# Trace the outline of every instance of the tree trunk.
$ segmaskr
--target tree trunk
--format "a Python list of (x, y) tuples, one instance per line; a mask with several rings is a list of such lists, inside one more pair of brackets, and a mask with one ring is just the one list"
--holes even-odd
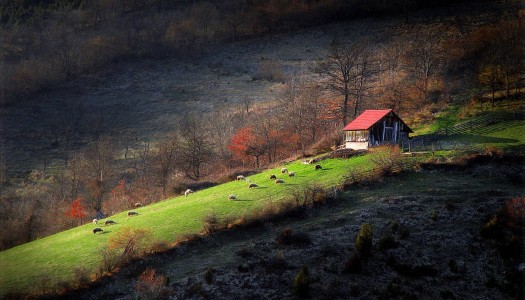
[(348, 83), (345, 83), (344, 88), (344, 100), (342, 110), (342, 125), (343, 127), (347, 125), (348, 104), (349, 99), (348, 98)]

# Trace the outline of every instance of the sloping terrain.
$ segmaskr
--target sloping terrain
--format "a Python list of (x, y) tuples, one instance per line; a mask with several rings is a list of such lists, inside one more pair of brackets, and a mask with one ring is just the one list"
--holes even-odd
[[(292, 286), (295, 278), (302, 266), (307, 266), (310, 285), (309, 294), (312, 299), (341, 298), (388, 299), (392, 298), (500, 299), (516, 297), (516, 286), (511, 286), (505, 274), (512, 274), (517, 281), (523, 273), (515, 273), (517, 265), (508, 270), (494, 243), (480, 237), (480, 230), (488, 217), (500, 209), (504, 201), (523, 195), (522, 186), (514, 185), (502, 175), (511, 165), (501, 166), (490, 164), (476, 166), (465, 171), (449, 171), (425, 170), (396, 177), (385, 178), (381, 183), (355, 187), (346, 192), (336, 201), (322, 208), (306, 211), (282, 221), (270, 222), (254, 228), (234, 230), (207, 237), (189, 246), (180, 246), (176, 250), (136, 263), (91, 289), (80, 291), (67, 296), (93, 300), (102, 297), (130, 299), (136, 296), (153, 295), (136, 288), (139, 276), (145, 269), (155, 269), (157, 275), (169, 277), (169, 284), (163, 288), (150, 285), (152, 294), (159, 298), (228, 299), (272, 299), (295, 298)], [(359, 229), (363, 223), (371, 223), (373, 230), (373, 251), (369, 261), (362, 263), (362, 270), (355, 275), (344, 270), (351, 255)], [(279, 243), (276, 238), (286, 229), (304, 238), (298, 242)], [(396, 243), (388, 247), (379, 242), (386, 236), (392, 237)], [(486, 169), (500, 170), (487, 177)]]
[[(108, 217), (118, 224), (110, 226), (87, 224), (80, 226), (0, 252), (0, 296), (10, 292), (20, 292), (31, 288), (44, 277), (50, 286), (70, 280), (79, 266), (83, 267), (89, 275), (95, 274), (100, 266), (109, 239), (121, 232), (124, 227), (138, 228), (152, 231), (153, 241), (161, 241), (170, 243), (185, 235), (197, 234), (202, 230), (205, 216), (212, 213), (220, 220), (235, 220), (251, 214), (255, 211), (262, 210), (273, 203), (277, 204), (290, 199), (295, 191), (300, 191), (303, 187), (316, 185), (325, 189), (343, 182), (350, 169), (357, 168), (364, 170), (372, 168), (368, 156), (361, 156), (350, 159), (330, 159), (323, 161), (323, 170), (315, 170), (314, 165), (306, 165), (299, 162), (294, 162), (287, 165), (288, 170), (297, 172), (294, 178), (281, 173), (281, 168), (270, 169), (249, 177), (249, 182), (259, 184), (255, 189), (248, 188), (249, 183), (244, 181), (234, 181), (196, 192), (187, 197), (181, 196), (136, 209), (138, 216), (128, 217), (126, 211)], [(285, 180), (283, 184), (277, 184), (269, 178), (272, 173)], [(96, 227), (103, 227), (104, 233), (95, 235), (92, 231)], [(237, 201), (227, 200), (230, 194), (237, 195)]]
[[(189, 112), (197, 114), (207, 111), (232, 108), (228, 105), (248, 100), (255, 104), (277, 98), (282, 83), (256, 79), (259, 67), (273, 62), (281, 68), (285, 77), (293, 74), (304, 73), (314, 76), (311, 68), (317, 61), (325, 56), (328, 45), (335, 37), (344, 43), (363, 35), (371, 39), (378, 47), (391, 38), (389, 31), (404, 21), (402, 17), (384, 17), (358, 20), (321, 26), (287, 34), (276, 35), (234, 43), (210, 49), (206, 52), (159, 61), (149, 60), (123, 63), (90, 75), (85, 75), (68, 83), (45, 92), (35, 98), (5, 107), (0, 108), (0, 145), (10, 173), (21, 173), (41, 168), (44, 161), (52, 166), (63, 166), (64, 151), (74, 152), (100, 133), (122, 138), (151, 140), (173, 130), (179, 114)], [(460, 12), (465, 26), (475, 26), (501, 18), (499, 4), (486, 1), (473, 6), (467, 3), (432, 11), (421, 11), (411, 16), (413, 25), (434, 22), (456, 22)], [(61, 132), (73, 132), (72, 145), (65, 146), (65, 138)]]

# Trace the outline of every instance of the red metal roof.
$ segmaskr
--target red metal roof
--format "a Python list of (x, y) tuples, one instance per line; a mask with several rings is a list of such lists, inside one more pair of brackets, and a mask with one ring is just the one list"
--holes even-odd
[(388, 109), (386, 110), (367, 110), (365, 111), (355, 119), (347, 125), (342, 129), (346, 131), (349, 130), (367, 130), (389, 113), (393, 110)]

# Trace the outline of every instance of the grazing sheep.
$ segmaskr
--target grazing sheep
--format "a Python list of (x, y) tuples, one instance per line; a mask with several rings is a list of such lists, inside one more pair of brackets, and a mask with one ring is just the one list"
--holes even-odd
[(277, 184), (284, 184), (284, 180), (280, 179), (276, 179), (275, 182)]
[(289, 174), (289, 177), (295, 177), (295, 172), (289, 172), (288, 176)]
[(116, 222), (112, 220), (106, 220), (104, 223), (105, 226), (109, 225), (113, 225), (117, 223)]
[(138, 202), (137, 201), (134, 205), (135, 209), (136, 208), (142, 207), (142, 203)]
[(281, 170), (281, 174), (282, 172), (283, 174), (287, 172), (288, 172), (287, 168), (282, 168)]
[(322, 168), (322, 166), (318, 164), (315, 165), (315, 170), (321, 170)]
[(245, 177), (242, 175), (238, 175), (236, 178), (237, 181), (245, 180)]
[(138, 215), (138, 213), (133, 211), (129, 211), (128, 213), (128, 217), (134, 216)]
[(258, 186), (258, 185), (254, 183), (250, 183), (249, 186), (249, 188), (257, 188)]
[(236, 195), (232, 194), (231, 193), (228, 197), (229, 200), (237, 200), (237, 199)]
[(275, 179), (277, 179), (276, 175), (272, 174), (270, 177), (270, 180)]
[(184, 193), (185, 197), (186, 197), (190, 194), (194, 192), (190, 189), (187, 189)]
[(96, 234), (98, 232), (103, 232), (103, 229), (96, 227), (98, 228), (94, 228), (93, 231), (93, 233)]
[(98, 224), (98, 219), (94, 218), (96, 219), (93, 219), (92, 223), (94, 224)]

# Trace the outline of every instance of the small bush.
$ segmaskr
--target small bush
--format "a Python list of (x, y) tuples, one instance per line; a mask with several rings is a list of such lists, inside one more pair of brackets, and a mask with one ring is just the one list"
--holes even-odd
[(74, 283), (75, 283), (77, 287), (82, 287), (88, 285), (90, 282), (89, 271), (84, 267), (78, 267), (74, 269)]
[(235, 253), (238, 257), (239, 256), (243, 258), (246, 258), (254, 255), (249, 251), (249, 250), (245, 248), (242, 248)]
[(433, 221), (437, 221), (439, 217), (437, 212), (434, 208), (434, 210), (432, 210), (431, 214), (431, 218)]
[(169, 243), (166, 241), (155, 241), (147, 248), (149, 248), (148, 251), (150, 253), (161, 253), (167, 251), (170, 247)]
[(511, 200), (506, 201), (503, 210), (503, 214), (507, 221), (506, 225), (512, 228), (521, 229), (525, 220), (525, 197), (518, 197), (520, 198), (515, 198)]
[(360, 259), (356, 252), (354, 252), (346, 262), (344, 267), (344, 271), (348, 273), (356, 274), (361, 272), (362, 268), (361, 260)]
[(399, 222), (396, 220), (394, 220), (391, 224), (391, 228), (393, 232), (396, 232), (399, 227)]
[(450, 290), (446, 289), (445, 290), (441, 290), (440, 292), (440, 296), (444, 299), (455, 299), (454, 295)]
[(371, 162), (375, 165), (385, 174), (393, 173), (396, 169), (400, 166), (402, 158), (402, 152), (398, 145), (392, 146), (383, 146), (375, 148), (372, 153), (370, 157)]
[(289, 228), (285, 228), (275, 239), (276, 242), (282, 245), (307, 245), (311, 243), (311, 241), (309, 237), (306, 233), (295, 233)]
[(139, 277), (135, 285), (135, 292), (139, 299), (158, 299), (162, 296), (166, 297), (167, 290), (166, 286), (168, 282), (167, 277), (157, 274), (154, 269), (146, 269)]
[(116, 249), (113, 249), (105, 248), (100, 251), (99, 252), (101, 256), (101, 260), (99, 268), (99, 275), (102, 276), (105, 274), (110, 273), (118, 266), (120, 258), (120, 255)]
[(203, 228), (201, 232), (204, 234), (208, 235), (213, 233), (216, 232), (221, 229), (221, 224), (220, 226), (219, 220), (216, 214), (212, 212), (212, 213), (207, 214), (204, 218), (204, 223)]
[(388, 249), (392, 249), (398, 247), (399, 245), (395, 240), (393, 236), (389, 234), (381, 237), (378, 243), (378, 249), (379, 251), (383, 251)]
[(356, 250), (362, 258), (366, 259), (370, 256), (372, 249), (372, 241), (373, 237), (372, 228), (370, 224), (366, 223), (364, 224), (363, 224), (358, 235), (356, 239), (355, 246)]
[(404, 239), (403, 240), (408, 238), (410, 234), (410, 232), (408, 228), (409, 227), (403, 226), (399, 228), (398, 234), (400, 239)]
[(317, 184), (312, 184), (314, 185), (309, 185), (304, 187), (300, 189), (294, 189), (292, 192), (292, 197), (295, 201), (296, 206), (304, 206), (321, 205), (325, 203), (328, 197), (326, 191), (322, 187)]
[(446, 210), (451, 211), (457, 209), (457, 206), (454, 204), (450, 202), (446, 202), (444, 206)]
[(258, 68), (257, 73), (253, 78), (255, 80), (265, 80), (273, 82), (279, 82), (283, 83), (285, 81), (285, 77), (281, 67), (279, 63), (271, 60), (268, 60), (261, 63)]
[(501, 235), (501, 229), (499, 225), (498, 224), (498, 217), (497, 215), (493, 215), (483, 226), (481, 230), (481, 235), (486, 238), (496, 238)]
[(282, 251), (278, 251), (275, 255), (275, 256), (263, 262), (266, 270), (268, 272), (280, 272), (288, 267), (288, 264)]
[(108, 241), (108, 247), (111, 251), (117, 249), (122, 250), (121, 254), (119, 258), (119, 263), (125, 263), (130, 260), (138, 257), (143, 255), (151, 241), (152, 235), (152, 231), (140, 228), (133, 228), (129, 226), (124, 226), (120, 231), (110, 237)]
[(456, 262), (454, 261), (456, 260), (450, 259), (448, 264), (449, 268), (452, 273), (457, 273), (459, 270)]
[(308, 270), (306, 266), (303, 266), (297, 275), (295, 276), (293, 286), (293, 290), (296, 296), (300, 297), (301, 298), (307, 297), (309, 293), (309, 285)]
[(204, 274), (204, 279), (207, 284), (211, 284), (213, 281), (213, 277), (214, 269), (210, 267), (211, 268), (208, 268)]

